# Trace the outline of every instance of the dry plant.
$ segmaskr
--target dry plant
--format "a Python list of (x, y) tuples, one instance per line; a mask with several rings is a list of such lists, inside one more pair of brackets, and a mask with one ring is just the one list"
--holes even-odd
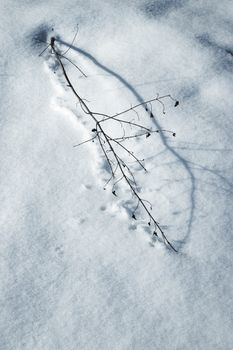
[[(132, 219), (137, 220), (136, 213), (140, 206), (148, 217), (148, 224), (151, 228), (152, 232), (152, 237), (162, 239), (166, 245), (176, 252), (178, 252), (167, 238), (161, 226), (152, 214), (152, 206), (150, 202), (142, 198), (140, 190), (135, 179), (135, 171), (132, 166), (133, 162), (138, 164), (140, 168), (147, 172), (147, 170), (144, 164), (144, 159), (139, 159), (130, 148), (129, 144), (130, 140), (144, 137), (148, 138), (153, 134), (163, 132), (170, 133), (174, 138), (176, 134), (169, 130), (156, 130), (144, 126), (140, 122), (138, 110), (141, 106), (153, 119), (152, 103), (157, 102), (162, 105), (162, 113), (165, 114), (165, 110), (164, 99), (171, 99), (174, 103), (174, 107), (179, 106), (179, 101), (175, 100), (171, 95), (157, 96), (151, 99), (135, 105), (118, 113), (111, 115), (92, 111), (85, 100), (79, 94), (72, 83), (63, 62), (63, 58), (77, 68), (82, 75), (86, 77), (85, 73), (73, 62), (69, 58), (65, 56), (69, 49), (62, 53), (59, 48), (59, 45), (55, 44), (60, 40), (52, 36), (46, 48), (42, 51), (40, 55), (49, 48), (51, 48), (51, 52), (55, 57), (60, 66), (67, 85), (71, 90), (77, 99), (82, 111), (91, 118), (94, 123), (92, 131), (93, 136), (86, 140), (74, 146), (75, 147), (97, 140), (108, 165), (110, 176), (104, 187), (105, 190), (108, 184), (112, 183), (112, 194), (117, 197), (116, 185), (124, 181), (130, 190), (135, 200), (135, 208), (131, 213)], [(114, 137), (109, 134), (105, 126), (107, 122), (111, 123), (113, 128), (119, 126), (122, 131), (122, 136)], [(133, 120), (124, 119), (127, 113), (134, 111), (138, 118), (138, 123)], [(121, 155), (122, 152), (126, 154), (131, 161), (126, 161)], [(77, 32), (71, 44), (72, 45), (77, 34)], [(118, 124), (116, 126), (112, 124)]]

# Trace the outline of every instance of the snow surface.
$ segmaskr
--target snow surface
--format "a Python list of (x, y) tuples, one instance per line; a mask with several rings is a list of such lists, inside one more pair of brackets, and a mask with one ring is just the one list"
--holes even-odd
[[(0, 283), (0, 349), (48, 350), (141, 349), (179, 350), (184, 349), (212, 349), (229, 350), (233, 348), (233, 301), (232, 214), (233, 210), (232, 113), (233, 8), (232, 1), (145, 0), (137, 1), (83, 1), (77, 0), (23, 1), (3, 0), (0, 5), (1, 21), (1, 52), (0, 56), (1, 110), (0, 147), (1, 151), (0, 184), (1, 208)], [(118, 112), (141, 100), (168, 93), (180, 100), (180, 107), (175, 109), (170, 101), (166, 101), (166, 116), (161, 115), (161, 105), (154, 105), (157, 127), (174, 130), (177, 134), (176, 139), (162, 134), (134, 144), (135, 151), (146, 159), (149, 174), (136, 172), (145, 197), (152, 202), (155, 216), (163, 227), (167, 236), (179, 251), (177, 255), (159, 242), (153, 242), (142, 213), (140, 220), (132, 222), (128, 213), (133, 208), (126, 187), (122, 186), (121, 197), (115, 198), (110, 191), (103, 191), (103, 185), (107, 177), (100, 151), (94, 143), (75, 148), (73, 146), (89, 137), (92, 125), (69, 92), (59, 69), (48, 51), (42, 57), (38, 56), (46, 45), (34, 39), (45, 41), (55, 34), (64, 43), (71, 43), (78, 22), (79, 26), (78, 38), (67, 54), (88, 76), (87, 80), (67, 64), (67, 69), (77, 89), (95, 111), (107, 113)], [(145, 123), (153, 124), (145, 114)]]

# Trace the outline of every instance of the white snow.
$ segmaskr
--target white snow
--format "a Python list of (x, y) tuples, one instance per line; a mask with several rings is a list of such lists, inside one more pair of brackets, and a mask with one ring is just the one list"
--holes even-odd
[[(77, 0), (23, 1), (3, 0), (0, 5), (1, 23), (0, 85), (1, 89), (0, 147), (1, 151), (0, 178), (0, 240), (0, 350), (76, 350), (119, 349), (206, 350), (229, 350), (233, 348), (233, 318), (232, 195), (233, 191), (232, 164), (232, 73), (233, 69), (232, 24), (233, 6), (231, 1), (140, 0), (130, 1), (83, 1)], [(143, 197), (153, 203), (153, 213), (169, 239), (178, 250), (178, 254), (171, 251), (160, 241), (152, 240), (145, 215), (141, 210), (137, 221), (130, 219), (130, 213), (133, 207), (132, 197), (123, 182), (117, 199), (111, 193), (111, 186), (104, 192), (103, 187), (108, 177), (100, 150), (95, 142), (73, 148), (73, 146), (89, 138), (94, 125), (82, 111), (70, 91), (49, 49), (39, 57), (46, 44), (35, 39), (47, 41), (53, 35), (69, 45), (79, 24), (78, 37), (66, 55), (88, 75), (86, 79), (66, 61), (67, 71), (80, 95), (85, 99), (92, 110), (105, 113), (115, 113), (157, 95), (170, 94), (180, 100), (180, 106), (174, 109), (171, 100), (166, 100), (166, 115), (162, 116), (162, 109), (158, 103), (153, 105), (156, 118), (154, 125), (146, 114), (141, 113), (141, 121), (147, 125), (176, 131), (176, 139), (167, 134), (154, 135), (147, 139), (132, 143), (133, 151), (145, 160), (149, 174), (136, 170), (137, 179), (142, 189)], [(112, 133), (117, 132), (113, 125), (108, 126)]]

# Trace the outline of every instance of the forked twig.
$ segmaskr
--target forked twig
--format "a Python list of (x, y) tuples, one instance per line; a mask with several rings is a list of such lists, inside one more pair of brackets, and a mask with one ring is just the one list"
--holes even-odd
[[(140, 103), (113, 115), (104, 114), (91, 111), (84, 99), (80, 97), (77, 91), (74, 87), (68, 75), (62, 60), (64, 58), (70, 62), (81, 72), (85, 75), (76, 65), (64, 56), (68, 51), (60, 53), (58, 48), (55, 45), (56, 38), (52, 37), (49, 45), (59, 64), (62, 70), (63, 74), (68, 86), (76, 97), (84, 113), (90, 117), (95, 122), (95, 128), (91, 131), (95, 133), (94, 136), (74, 146), (75, 147), (91, 142), (97, 139), (104, 156), (109, 166), (110, 176), (104, 187), (104, 190), (109, 183), (109, 182), (114, 180), (112, 188), (112, 192), (116, 197), (116, 185), (123, 181), (126, 183), (132, 194), (137, 200), (137, 204), (132, 213), (132, 218), (136, 220), (135, 214), (139, 207), (143, 208), (149, 219), (148, 225), (151, 226), (152, 222), (154, 226), (153, 235), (157, 236), (157, 230), (159, 231), (162, 238), (166, 245), (170, 247), (173, 251), (177, 252), (174, 246), (170, 243), (158, 222), (157, 222), (152, 214), (152, 206), (150, 202), (144, 199), (139, 195), (138, 188), (133, 172), (128, 164), (123, 160), (117, 150), (120, 149), (130, 158), (140, 165), (141, 168), (147, 171), (141, 160), (127, 147), (122, 144), (124, 141), (139, 137), (146, 136), (147, 139), (151, 134), (165, 131), (175, 136), (175, 133), (169, 130), (152, 130), (138, 123), (126, 120), (118, 117), (128, 113), (131, 111), (135, 112), (140, 122), (139, 113), (134, 109), (136, 109), (143, 105), (146, 111), (148, 111), (147, 105), (151, 104), (151, 113), (153, 117), (151, 102), (157, 101), (163, 105), (163, 112), (165, 112), (165, 108), (162, 99), (169, 98), (175, 101), (175, 107), (180, 103), (170, 95), (158, 96), (147, 101)], [(110, 120), (120, 124), (141, 130), (141, 133), (131, 134), (130, 135), (126, 134), (125, 129), (122, 137), (110, 137), (104, 127), (104, 123), (109, 120)], [(77, 32), (73, 40), (74, 41), (77, 35)]]

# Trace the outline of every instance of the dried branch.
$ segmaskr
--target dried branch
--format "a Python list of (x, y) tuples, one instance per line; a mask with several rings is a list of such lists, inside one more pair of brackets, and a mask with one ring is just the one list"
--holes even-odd
[[(150, 105), (150, 114), (153, 118), (152, 103), (156, 101), (162, 104), (164, 114), (165, 112), (165, 106), (162, 100), (169, 98), (175, 102), (174, 107), (178, 106), (179, 102), (174, 99), (171, 95), (157, 96), (147, 101), (135, 105), (116, 114), (112, 115), (91, 111), (84, 99), (80, 96), (69, 78), (62, 59), (65, 59), (73, 65), (85, 76), (86, 76), (80, 69), (80, 68), (69, 59), (64, 56), (70, 48), (64, 53), (60, 53), (59, 49), (55, 45), (56, 38), (52, 37), (49, 45), (61, 68), (68, 87), (69, 87), (77, 99), (84, 113), (90, 117), (96, 125), (92, 130), (95, 134), (94, 136), (74, 146), (75, 147), (97, 140), (101, 150), (109, 166), (110, 177), (105, 184), (104, 189), (112, 180), (112, 194), (117, 196), (116, 189), (116, 185), (124, 181), (130, 190), (133, 196), (138, 201), (132, 213), (132, 218), (136, 221), (136, 212), (140, 206), (147, 215), (149, 220), (148, 225), (154, 224), (153, 235), (158, 236), (157, 231), (159, 232), (166, 245), (170, 247), (173, 251), (177, 252), (174, 246), (170, 243), (158, 222), (155, 219), (152, 213), (152, 204), (148, 201), (140, 196), (133, 170), (129, 165), (121, 156), (118, 151), (121, 150), (136, 162), (143, 170), (147, 171), (141, 160), (127, 147), (122, 144), (124, 141), (139, 137), (146, 136), (147, 139), (152, 133), (167, 132), (175, 136), (175, 132), (168, 130), (153, 130), (140, 124), (140, 117), (137, 109), (142, 106), (148, 112), (148, 105)], [(120, 124), (123, 129), (123, 136), (119, 137), (111, 137), (106, 130), (105, 123), (110, 120)], [(138, 123), (120, 118), (119, 117), (128, 113), (132, 111), (137, 114)], [(127, 134), (123, 125), (129, 126), (133, 129), (139, 130), (142, 132), (133, 134)], [(77, 30), (72, 42), (73, 43), (76, 38), (78, 32)], [(49, 48), (47, 47), (41, 54)]]

